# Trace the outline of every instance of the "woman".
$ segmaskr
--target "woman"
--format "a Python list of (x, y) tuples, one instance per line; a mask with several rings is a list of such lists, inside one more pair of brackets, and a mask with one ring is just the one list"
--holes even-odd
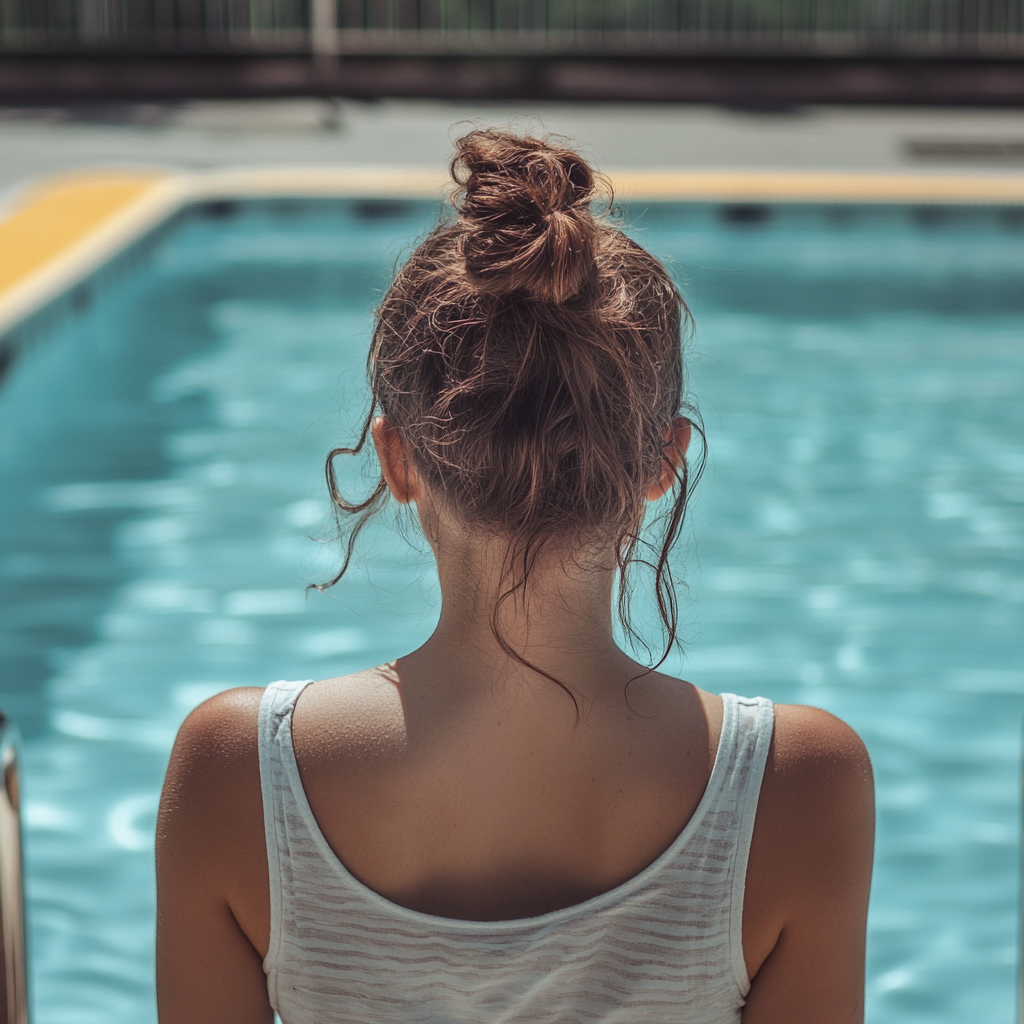
[[(624, 615), (646, 504), (658, 501), (655, 591), (671, 644), (677, 621), (667, 554), (681, 526), (690, 480), (680, 337), (688, 312), (661, 263), (591, 212), (595, 175), (575, 151), (490, 129), (470, 133), (456, 145), (457, 216), (433, 231), (399, 272), (377, 314), (369, 367), (374, 403), (359, 445), (330, 453), (327, 478), (339, 512), (359, 516), (353, 533), (389, 497), (413, 505), (436, 558), (443, 597), (438, 627), (422, 648), (389, 664), (341, 678), (228, 691), (196, 709), (182, 727), (168, 770), (158, 831), (158, 992), (162, 1024), (258, 1024), (278, 1012), (285, 1023), (669, 1021), (688, 1024), (850, 1024), (862, 1020), (864, 939), (872, 844), (872, 787), (869, 760), (855, 733), (824, 711), (705, 692), (630, 660), (612, 639), (613, 588)], [(359, 450), (370, 434), (380, 461), (381, 482), (368, 501), (353, 504), (337, 491), (332, 459)]]

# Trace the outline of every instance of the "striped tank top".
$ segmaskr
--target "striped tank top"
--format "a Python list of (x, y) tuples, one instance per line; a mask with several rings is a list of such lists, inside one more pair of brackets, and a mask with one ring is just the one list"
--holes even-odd
[(773, 706), (767, 699), (725, 695), (722, 733), (708, 786), (692, 818), (667, 850), (631, 880), (582, 903), (531, 918), (482, 922), (444, 918), (407, 909), (384, 898), (351, 875), (329, 846), (313, 815), (301, 783), (291, 739), (291, 713), (306, 682), (277, 682), (266, 689), (259, 714), (259, 756), (270, 876), (271, 934), (265, 965), (270, 1001), (284, 1024), (548, 1024), (591, 1021), (621, 1024), (736, 1024), (749, 988), (741, 941), (742, 911), (747, 859), (760, 786), (773, 726)]

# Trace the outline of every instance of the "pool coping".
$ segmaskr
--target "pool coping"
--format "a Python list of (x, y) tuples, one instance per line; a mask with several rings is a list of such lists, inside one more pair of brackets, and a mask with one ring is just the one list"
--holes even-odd
[[(0, 268), (0, 336), (90, 275), (124, 248), (191, 203), (227, 198), (322, 197), (441, 199), (449, 185), (439, 170), (409, 167), (272, 167), (217, 170), (187, 174), (135, 167), (85, 169), (29, 183), (0, 214), (0, 253), (14, 253)], [(623, 170), (608, 172), (619, 198), (626, 201), (835, 203), (842, 204), (1024, 205), (1024, 174), (702, 170), (698, 171)], [(26, 266), (18, 270), (19, 253), (25, 253)]]

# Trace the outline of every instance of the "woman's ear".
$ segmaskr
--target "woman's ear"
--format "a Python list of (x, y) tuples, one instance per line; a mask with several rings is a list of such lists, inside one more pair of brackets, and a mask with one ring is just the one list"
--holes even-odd
[(409, 457), (407, 447), (398, 430), (383, 417), (377, 417), (373, 420), (371, 431), (374, 444), (380, 463), (384, 479), (395, 500), (402, 504), (419, 502), (423, 495), (423, 489), (421, 479), (414, 465)]
[(665, 431), (661, 473), (658, 481), (649, 488), (646, 495), (648, 502), (657, 500), (670, 490), (676, 481), (676, 474), (685, 457), (691, 437), (691, 422), (684, 417), (676, 417)]

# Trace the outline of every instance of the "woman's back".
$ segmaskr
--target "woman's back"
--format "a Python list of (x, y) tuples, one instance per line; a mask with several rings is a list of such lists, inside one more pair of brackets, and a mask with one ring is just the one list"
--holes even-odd
[[(691, 477), (686, 455), (692, 420), (682, 415), (681, 298), (659, 262), (590, 212), (594, 176), (576, 153), (505, 133), (476, 132), (461, 141), (455, 173), (465, 192), (457, 222), (443, 224), (414, 252), (379, 309), (369, 369), (375, 404), (356, 449), (331, 452), (327, 481), (339, 512), (366, 517), (389, 495), (414, 507), (437, 562), (442, 598), (438, 625), (428, 642), (412, 654), (351, 677), (228, 692), (200, 707), (183, 726), (168, 769), (158, 834), (158, 983), (163, 1024), (254, 1024), (278, 1009), (285, 1023), (665, 1020), (713, 1024), (855, 1024), (861, 1012), (864, 928), (871, 853), (871, 768), (855, 734), (822, 711), (712, 696), (630, 660), (612, 636), (613, 592), (628, 597), (629, 565), (651, 550), (656, 604), (671, 643), (678, 622), (668, 555), (682, 523)], [(383, 475), (368, 500), (353, 503), (340, 495), (331, 459), (360, 449), (372, 434)], [(659, 501), (661, 532), (642, 530), (646, 503)]]
[(437, 671), (429, 646), (389, 668), (314, 684), (303, 694), (295, 713), (294, 742), (304, 786), (322, 830), (354, 875), (391, 900), (422, 912), (484, 921), (531, 916), (583, 901), (634, 876), (668, 847), (695, 809), (705, 789), (718, 743), (720, 702), (665, 676), (653, 675), (634, 682), (625, 700), (626, 683), (638, 671), (632, 661), (609, 673), (607, 662), (580, 691), (588, 706), (578, 726), (572, 706), (559, 691), (523, 681), (510, 693), (511, 682), (496, 687), (469, 671)]
[[(708, 1024), (737, 1020), (748, 986), (740, 930), (746, 863), (760, 780), (772, 733), (771, 704), (724, 697), (721, 738), (712, 774), (693, 814), (650, 859), (610, 885), (593, 886), (594, 864), (635, 855), (651, 832), (645, 820), (616, 801), (606, 779), (593, 778), (584, 808), (564, 799), (580, 785), (518, 780), (510, 787), (484, 782), (468, 795), (460, 785), (454, 805), (445, 783), (469, 764), (421, 764), (431, 777), (424, 787), (402, 785), (397, 802), (386, 802), (337, 829), (332, 844), (308, 800), (294, 757), (291, 713), (306, 683), (280, 683), (267, 689), (260, 711), (260, 759), (274, 903), (266, 968), (271, 996), (283, 1017), (298, 1024), (327, 1019), (344, 989), (348, 1015), (357, 1020), (662, 1020)], [(368, 879), (354, 877), (345, 839), (384, 816), (397, 826), (392, 843), (416, 850), (413, 866), (392, 855), (385, 870), (366, 860)], [(372, 879), (406, 874), (410, 866), (418, 884), (399, 888), (415, 898), (396, 899)], [(336, 815), (339, 803), (324, 786), (323, 805)], [(488, 776), (506, 759), (498, 752), (491, 765), (479, 765)], [(628, 786), (626, 771), (622, 787), (646, 796), (644, 784)], [(494, 814), (493, 801), (515, 820), (509, 823)], [(639, 834), (613, 831), (639, 824)], [(434, 853), (428, 864), (419, 854), (425, 847)], [(427, 806), (412, 809), (418, 791)], [(350, 782), (351, 769), (336, 776)]]

